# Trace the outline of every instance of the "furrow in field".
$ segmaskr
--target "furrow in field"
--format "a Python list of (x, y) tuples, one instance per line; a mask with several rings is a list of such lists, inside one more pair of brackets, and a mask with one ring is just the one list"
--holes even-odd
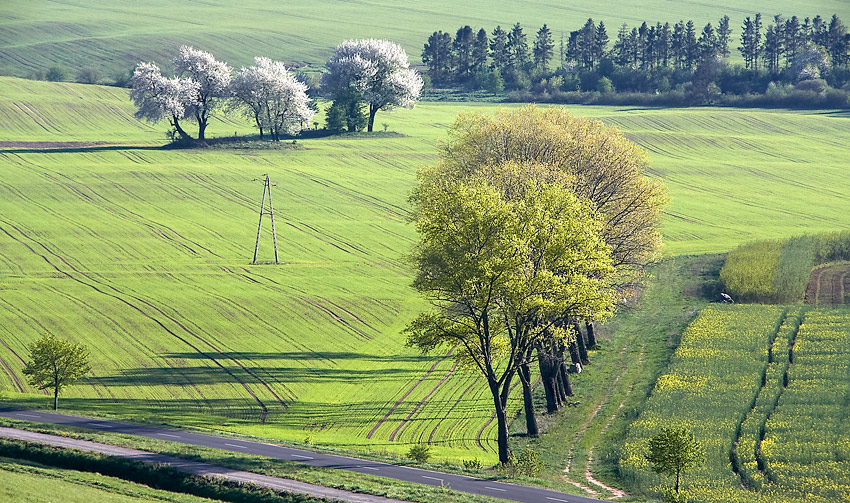
[(366, 435), (366, 439), (371, 439), (375, 433), (389, 418), (399, 407), (414, 390), (432, 374), (440, 363), (450, 357), (451, 351), (448, 352), (448, 353), (434, 363), (427, 372), (406, 391), (385, 414), (373, 427)]
[[(0, 226), (0, 231), (27, 247), (34, 253), (39, 255), (54, 269), (65, 276), (94, 290), (99, 293), (113, 298), (152, 321), (170, 335), (176, 338), (195, 351), (208, 359), (226, 373), (246, 391), (257, 403), (262, 411), (261, 422), (264, 422), (268, 412), (267, 406), (246, 383), (225, 366), (209, 352), (202, 349), (166, 326), (163, 321), (147, 312), (139, 306), (124, 298), (125, 294), (112, 285), (102, 284), (77, 270), (69, 264), (60, 256), (54, 254), (46, 246), (17, 229), (19, 233), (27, 239), (37, 244), (48, 253), (54, 256), (73, 271), (92, 282), (87, 282), (62, 270), (54, 264), (45, 255), (40, 254), (20, 239), (13, 236), (4, 228)], [(129, 295), (130, 298), (152, 309), (176, 325), (187, 334), (208, 347), (214, 353), (221, 354), (220, 350), (210, 343), (191, 331), (178, 321), (147, 301), (135, 296)], [(271, 390), (268, 384), (258, 379), (285, 408), (287, 404)], [(248, 374), (253, 376), (251, 372), (244, 368), (238, 360), (228, 358)], [(110, 293), (102, 288), (109, 289), (116, 293)]]
[[(428, 435), (428, 443), (431, 444), (436, 433), (441, 424), (448, 420), (451, 414), (464, 399), (468, 392), (478, 383), (474, 379), (473, 382), (460, 393), (449, 408), (445, 412), (445, 413)], [(446, 435), (450, 438), (452, 436)], [(449, 427), (452, 428), (453, 425)]]
[(389, 441), (391, 442), (395, 440), (396, 436), (400, 434), (402, 430), (406, 427), (411, 419), (428, 400), (447, 379), (453, 374), (457, 367), (457, 363), (455, 363), (440, 381), (434, 385), (430, 391), (418, 402), (408, 414), (398, 425), (389, 436)]
[(321, 180), (313, 177), (306, 173), (292, 172), (301, 177), (307, 178), (313, 182), (344, 196), (354, 199), (369, 206), (379, 208), (382, 212), (394, 215), (400, 219), (406, 219), (409, 213), (407, 209), (353, 189), (345, 187), (330, 180), (325, 179)]

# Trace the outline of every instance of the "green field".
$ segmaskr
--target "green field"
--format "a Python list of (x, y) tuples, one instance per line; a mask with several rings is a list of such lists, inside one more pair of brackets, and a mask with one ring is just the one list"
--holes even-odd
[(147, 501), (163, 501), (177, 503), (210, 503), (216, 500), (159, 490), (123, 480), (98, 474), (44, 466), (34, 463), (4, 458), (0, 458), (0, 500), (22, 503), (131, 503)]
[(850, 313), (846, 308), (784, 308), (777, 306), (734, 306), (704, 309), (685, 332), (668, 371), (659, 378), (643, 412), (630, 427), (621, 462), (621, 474), (634, 491), (653, 494), (665, 480), (650, 471), (643, 457), (647, 439), (663, 426), (686, 425), (706, 447), (706, 463), (685, 478), (692, 502), (819, 502), (846, 501), (850, 496), (850, 447), (846, 435), (847, 429), (850, 357), (847, 344)]
[(443, 0), (424, 2), (397, 2), (390, 0), (337, 0), (318, 2), (296, 0), (283, 3), (250, 0), (236, 4), (220, 0), (175, 3), (161, 0), (140, 3), (124, 0), (105, 2), (86, 0), (67, 2), (8, 0), (0, 4), (0, 68), (19, 76), (57, 64), (72, 69), (90, 65), (100, 69), (107, 75), (114, 71), (125, 71), (143, 60), (169, 61), (181, 44), (193, 44), (238, 67), (250, 64), (255, 56), (266, 56), (292, 64), (322, 66), (332, 48), (346, 38), (386, 38), (402, 44), (413, 59), (417, 59), (429, 34), (440, 29), (451, 33), (464, 24), (490, 31), (497, 25), (505, 27), (521, 22), (531, 41), (537, 29), (546, 22), (556, 37), (580, 28), (589, 17), (605, 23), (612, 42), (622, 22), (635, 27), (643, 22), (694, 20), (697, 29), (726, 15), (730, 15), (734, 44), (737, 48), (742, 20), (760, 11), (766, 23), (775, 14), (830, 18), (835, 13), (846, 22), (850, 19), (850, 4), (841, 0), (751, 1), (745, 6), (733, 0), (704, 1), (634, 0), (599, 2), (584, 0), (562, 3), (535, 1), (454, 2)]
[[(378, 114), (378, 120), (403, 136), (341, 137), (299, 141), (296, 149), (161, 150), (164, 127), (136, 122), (124, 89), (4, 79), (0, 81), (0, 317), (0, 385), (17, 404), (46, 407), (50, 400), (33, 392), (21, 373), (28, 343), (47, 331), (91, 346), (94, 374), (59, 400), (67, 410), (198, 426), (296, 441), (311, 436), (316, 443), (355, 449), (404, 453), (411, 443), (432, 442), (438, 458), (494, 460), (494, 427), (485, 388), (473, 376), (462, 374), (445, 355), (421, 356), (403, 345), (402, 328), (423, 305), (409, 286), (412, 274), (403, 260), (416, 236), (405, 219), (416, 166), (435, 161), (434, 143), (461, 110), (494, 110), (491, 105), (422, 103), (413, 110)], [(850, 120), (842, 113), (711, 109), (661, 110), (574, 107), (573, 112), (616, 124), (651, 153), (652, 172), (666, 181), (672, 200), (662, 224), (667, 254), (725, 251), (744, 241), (847, 227), (844, 149), (850, 142)], [(262, 186), (253, 180), (266, 172), (279, 184), (273, 190), (282, 265), (250, 265)], [(214, 122), (209, 132), (216, 137), (251, 131), (244, 124)], [(271, 236), (263, 235), (261, 260), (271, 260)]]

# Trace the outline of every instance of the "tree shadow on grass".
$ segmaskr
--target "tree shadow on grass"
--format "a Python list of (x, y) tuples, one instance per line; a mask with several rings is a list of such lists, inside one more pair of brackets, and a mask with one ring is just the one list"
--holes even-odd
[[(13, 153), (17, 154), (36, 153), (44, 154), (61, 153), (88, 153), (118, 151), (135, 151), (168, 150), (168, 148), (163, 146), (144, 146), (122, 145), (110, 145), (62, 146), (53, 147), (49, 146), (50, 142), (44, 142), (48, 145), (41, 148), (24, 146), (18, 147), (5, 147), (0, 142), (0, 154), (5, 153)], [(57, 142), (57, 144), (63, 144), (66, 142)], [(36, 142), (39, 146), (43, 143)], [(24, 144), (29, 142), (20, 142)]]

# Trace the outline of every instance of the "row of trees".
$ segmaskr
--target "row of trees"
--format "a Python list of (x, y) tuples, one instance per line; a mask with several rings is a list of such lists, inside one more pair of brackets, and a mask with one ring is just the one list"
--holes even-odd
[[(192, 140), (191, 136), (183, 127), (184, 120), (194, 121), (198, 127), (197, 140), (204, 140), (209, 120), (218, 112), (238, 112), (254, 121), (262, 139), (266, 131), (274, 141), (279, 141), (282, 135), (293, 135), (308, 124), (318, 109), (307, 93), (309, 87), (281, 63), (264, 57), (256, 57), (253, 66), (243, 68), (235, 73), (227, 63), (216, 60), (212, 54), (187, 46), (182, 46), (172, 63), (174, 77), (165, 77), (156, 63), (140, 63), (133, 72), (130, 97), (138, 108), (136, 117), (153, 122), (167, 120), (182, 140)], [(418, 100), (422, 87), (422, 79), (409, 65), (406, 54), (399, 45), (385, 40), (348, 40), (338, 46), (326, 64), (327, 71), (322, 78), (322, 90), (335, 101), (329, 112), (329, 130), (342, 129), (343, 121), (349, 130), (357, 130), (365, 125), (372, 131), (376, 112), (399, 106), (410, 107)], [(369, 115), (362, 115), (365, 106)]]
[[(589, 19), (581, 28), (561, 37), (559, 50), (561, 74), (596, 72), (603, 66), (609, 67), (602, 72), (610, 73), (613, 67), (642, 71), (647, 76), (660, 69), (686, 70), (693, 71), (704, 61), (728, 57), (732, 49), (732, 30), (729, 17), (725, 16), (715, 25), (708, 23), (700, 31), (692, 21), (672, 23), (643, 24), (630, 28), (625, 23), (620, 27), (615, 40), (611, 45), (606, 26)], [(434, 32), (423, 47), (422, 60), (432, 81), (439, 86), (456, 84), (498, 90), (500, 83), (516, 88), (528, 87), (532, 80), (541, 80), (551, 75), (550, 66), (556, 52), (551, 30), (544, 24), (538, 31), (531, 45), (518, 22), (507, 32), (498, 25), (490, 35), (482, 28), (475, 32), (469, 25), (459, 28), (454, 37), (442, 31)], [(755, 70), (763, 67), (772, 74), (779, 73), (784, 59), (784, 68), (789, 68), (804, 55), (809, 61), (814, 57), (806, 52), (818, 51), (833, 69), (850, 66), (850, 37), (842, 21), (835, 14), (828, 22), (819, 16), (800, 21), (795, 15), (787, 20), (779, 14), (764, 34), (760, 13), (745, 19), (741, 31), (739, 50), (743, 57), (745, 69)]]
[(411, 198), (420, 239), (413, 256), (417, 271), (414, 285), (429, 301), (433, 309), (418, 316), (408, 327), (408, 343), (425, 351), (452, 349), (461, 364), (478, 371), (485, 378), (494, 403), (500, 462), (510, 463), (506, 412), (512, 386), (519, 379), (523, 393), (529, 435), (538, 433), (531, 391), (532, 364), (537, 362), (547, 389), (547, 408), (555, 410), (569, 383), (563, 354), (568, 347), (573, 361), (587, 363), (586, 343), (577, 325), (580, 320), (603, 320), (611, 314), (616, 300), (643, 278), (646, 266), (656, 258), (660, 244), (659, 215), (666, 196), (662, 185), (645, 177), (646, 155), (618, 131), (595, 121), (574, 117), (564, 110), (529, 107), (517, 110), (502, 110), (495, 117), (477, 113), (461, 114), (439, 148), (440, 164), (419, 170), (419, 183)]

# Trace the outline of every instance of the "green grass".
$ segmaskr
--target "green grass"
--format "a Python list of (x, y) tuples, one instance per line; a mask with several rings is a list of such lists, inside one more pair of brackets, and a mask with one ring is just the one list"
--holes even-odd
[(45, 466), (35, 463), (0, 457), (0, 499), (17, 503), (88, 503), (92, 502), (115, 503), (129, 503), (149, 501), (158, 501), (178, 503), (199, 503), (216, 501), (210, 499), (153, 489), (147, 486), (126, 481), (98, 474)]
[(412, 3), (377, 0), (311, 2), (299, 0), (279, 4), (256, 0), (235, 4), (218, 0), (200, 3), (156, 1), (140, 3), (123, 0), (105, 3), (89, 0), (59, 3), (43, 1), (9, 0), (0, 7), (0, 66), (19, 76), (57, 64), (73, 69), (93, 65), (107, 73), (132, 67), (141, 60), (169, 61), (181, 44), (192, 44), (209, 51), (237, 67), (250, 64), (254, 56), (266, 56), (292, 63), (322, 66), (333, 47), (346, 38), (386, 38), (400, 42), (416, 61), (429, 34), (440, 29), (452, 33), (464, 23), (491, 31), (497, 24), (506, 27), (520, 21), (531, 40), (540, 26), (546, 22), (557, 38), (581, 27), (589, 17), (605, 23), (613, 42), (620, 23), (635, 27), (646, 21), (650, 23), (693, 19), (697, 29), (728, 14), (731, 19), (733, 47), (737, 47), (743, 18), (761, 12), (766, 23), (776, 13), (803, 18), (819, 14), (827, 19), (836, 12), (846, 23), (850, 20), (850, 6), (841, 0), (751, 1), (744, 7), (734, 0), (702, 1), (633, 0), (600, 3), (582, 0), (567, 4), (540, 1), (452, 2), (445, 0)]
[[(312, 436), (316, 443), (340, 448), (404, 454), (412, 443), (432, 442), (436, 459), (495, 461), (494, 434), (486, 388), (440, 355), (422, 356), (405, 346), (401, 329), (424, 306), (409, 286), (412, 275), (404, 260), (416, 235), (405, 219), (416, 166), (436, 162), (434, 143), (461, 110), (496, 110), (492, 105), (423, 103), (412, 110), (378, 114), (401, 137), (363, 136), (300, 140), (297, 149), (160, 150), (165, 127), (136, 122), (124, 90), (0, 78), (1, 142), (0, 155), (0, 335), (0, 384), (15, 404), (47, 408), (49, 400), (25, 383), (21, 373), (27, 345), (46, 331), (92, 346), (94, 374), (82, 385), (70, 388), (59, 402), (64, 410), (186, 425), (294, 441)], [(650, 151), (653, 173), (666, 179), (672, 199), (662, 223), (667, 255), (724, 251), (746, 240), (835, 229), (849, 223), (842, 157), (850, 138), (849, 120), (843, 114), (721, 109), (657, 110), (572, 107), (573, 112), (614, 123)], [(271, 173), (282, 265), (251, 265), (261, 186), (252, 179)], [(251, 132), (245, 124), (214, 122), (209, 133), (220, 136)], [(53, 149), (19, 142), (107, 142), (102, 145), (66, 145)], [(273, 258), (267, 221), (259, 257), (265, 262)]]

